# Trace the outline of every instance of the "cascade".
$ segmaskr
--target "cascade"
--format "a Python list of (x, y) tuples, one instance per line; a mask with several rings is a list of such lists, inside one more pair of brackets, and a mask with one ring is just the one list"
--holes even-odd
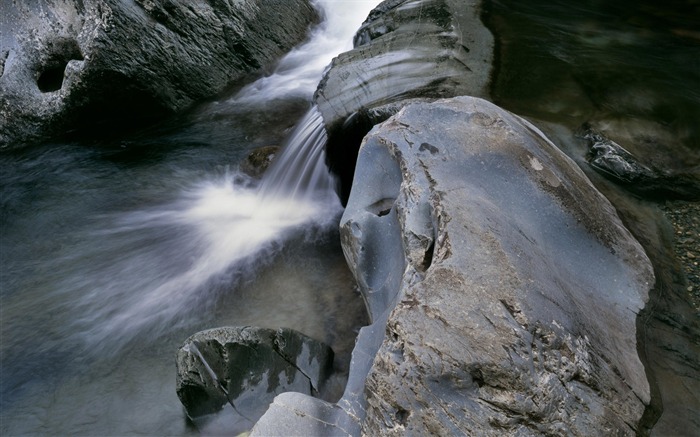
[[(100, 278), (107, 277), (111, 280), (86, 292), (78, 305), (82, 314), (76, 321), (90, 350), (106, 354), (115, 353), (123, 346), (138, 338), (140, 331), (149, 330), (155, 337), (166, 333), (195, 308), (205, 310), (217, 299), (217, 284), (230, 284), (254, 274), (259, 258), (271, 258), (292, 235), (309, 234), (335, 226), (342, 207), (335, 190), (335, 180), (325, 164), (326, 132), (320, 112), (313, 105), (297, 124), (261, 181), (257, 183), (233, 169), (222, 175), (210, 176), (185, 188), (176, 201), (116, 216), (108, 229), (101, 232), (102, 238), (115, 241), (114, 246), (125, 245), (123, 252), (131, 254), (94, 270), (69, 277), (79, 283), (64, 284), (62, 288), (73, 289), (90, 284), (102, 284)], [(317, 1), (317, 5), (324, 15), (324, 22), (313, 32), (309, 41), (285, 56), (272, 74), (245, 87), (229, 100), (217, 103), (216, 108), (243, 105), (263, 105), (276, 98), (310, 97), (321, 77), (323, 69), (335, 54), (350, 47), (353, 34), (376, 1), (341, 2)], [(149, 247), (139, 248), (139, 241), (148, 234), (161, 236)], [(187, 252), (187, 257), (168, 255), (174, 245)], [(95, 249), (94, 258), (106, 257)]]
[(313, 106), (302, 119), (287, 141), (281, 152), (264, 176), (260, 188), (260, 195), (264, 198), (270, 198), (288, 196), (296, 199), (301, 198), (323, 198), (331, 202), (334, 196), (335, 182), (325, 163), (325, 148), (327, 137), (320, 112)]
[[(193, 128), (187, 125), (113, 148), (91, 149), (67, 142), (29, 150), (26, 155), (0, 154), (2, 214), (0, 287), (2, 378), (0, 388), (1, 434), (16, 435), (42, 434), (89, 435), (115, 434), (190, 435), (172, 385), (172, 353), (184, 338), (205, 327), (231, 325), (289, 326), (322, 337), (326, 332), (342, 351), (350, 348), (352, 330), (363, 305), (352, 293), (348, 271), (333, 241), (341, 208), (324, 161), (326, 136), (320, 114), (313, 108), (298, 122), (269, 171), (257, 182), (235, 167), (253, 146), (248, 133), (270, 128), (271, 119), (243, 127), (274, 104), (277, 114), (309, 100), (331, 58), (350, 47), (353, 34), (378, 0), (312, 0), (320, 9), (324, 21), (313, 29), (307, 42), (282, 59), (276, 72), (242, 89), (237, 95), (204, 105)], [(287, 117), (273, 128), (284, 129)], [(214, 133), (208, 127), (219, 124)]]

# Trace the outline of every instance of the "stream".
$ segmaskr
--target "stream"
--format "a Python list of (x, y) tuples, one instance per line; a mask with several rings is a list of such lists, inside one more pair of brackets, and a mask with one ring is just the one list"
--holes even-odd
[[(341, 378), (347, 370), (356, 331), (367, 322), (364, 307), (340, 249), (337, 225), (342, 209), (324, 162), (323, 147), (325, 136), (320, 119), (310, 106), (311, 96), (333, 56), (352, 47), (352, 35), (378, 1), (317, 1), (325, 20), (311, 31), (309, 40), (285, 56), (272, 74), (209, 102), (174, 120), (122, 138), (78, 143), (51, 143), (0, 155), (2, 214), (0, 244), (0, 351), (2, 355), (0, 398), (0, 435), (195, 435), (199, 432), (188, 422), (175, 391), (175, 352), (188, 336), (200, 330), (225, 325), (252, 325), (271, 328), (290, 327), (331, 345), (336, 353), (335, 367)], [(252, 149), (270, 145), (285, 146), (262, 182), (245, 175), (238, 167)]]
[[(0, 435), (197, 435), (175, 393), (175, 352), (188, 336), (200, 330), (223, 325), (287, 326), (329, 344), (335, 350), (338, 375), (346, 373), (357, 329), (367, 323), (364, 306), (340, 249), (337, 226), (342, 209), (332, 192), (332, 182), (316, 171), (302, 172), (307, 162), (323, 162), (313, 143), (294, 154), (297, 136), (318, 138), (317, 123), (310, 101), (323, 70), (335, 55), (351, 48), (353, 34), (378, 0), (317, 0), (325, 20), (311, 32), (309, 41), (285, 56), (271, 75), (239, 87), (176, 118), (122, 138), (44, 144), (0, 154)], [(697, 2), (673, 0), (665, 3), (580, 1), (487, 1), (486, 22), (499, 39), (497, 74), (491, 90), (494, 102), (537, 123), (584, 168), (582, 142), (571, 136), (585, 121), (612, 128), (631, 141), (628, 150), (674, 172), (700, 173), (700, 40)], [(286, 144), (284, 162), (296, 162), (290, 175), (275, 166), (262, 182), (247, 176), (238, 166), (255, 147)], [(638, 203), (630, 202), (639, 217), (645, 214)]]

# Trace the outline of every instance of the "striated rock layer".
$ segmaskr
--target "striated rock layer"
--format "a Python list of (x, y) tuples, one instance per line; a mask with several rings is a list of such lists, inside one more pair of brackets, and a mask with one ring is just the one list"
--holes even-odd
[(0, 6), (0, 147), (18, 146), (22, 143), (73, 130), (116, 129), (126, 123), (153, 120), (186, 108), (198, 100), (212, 96), (245, 74), (266, 67), (306, 37), (309, 26), (319, 20), (308, 0), (267, 1), (263, 0), (228, 1), (222, 0), (43, 0), (32, 2), (5, 0)]
[(368, 306), (373, 323), (359, 333), (345, 396), (335, 405), (294, 393), (281, 394), (253, 430), (254, 435), (284, 434), (286, 428), (317, 435), (635, 435), (650, 398), (650, 389), (636, 349), (636, 318), (654, 281), (651, 265), (642, 248), (621, 223), (610, 203), (595, 189), (578, 167), (528, 122), (479, 98), (460, 97), (409, 105), (370, 132), (360, 150), (352, 191), (340, 225), (343, 248)]
[(314, 100), (323, 117), (329, 136), (327, 151), (330, 169), (340, 176), (341, 198), (346, 199), (349, 191), (360, 141), (373, 125), (386, 119), (409, 101), (426, 100), (463, 95), (487, 97), (493, 58), (493, 36), (480, 21), (481, 1), (475, 0), (386, 0), (372, 11), (355, 36), (353, 50), (341, 54), (334, 59), (315, 93)]

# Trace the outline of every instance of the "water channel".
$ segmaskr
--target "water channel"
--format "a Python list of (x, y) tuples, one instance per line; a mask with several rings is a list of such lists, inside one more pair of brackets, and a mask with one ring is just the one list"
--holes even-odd
[[(283, 197), (261, 203), (257, 182), (239, 170), (239, 165), (255, 147), (283, 144), (309, 110), (311, 96), (323, 70), (334, 55), (351, 47), (352, 35), (377, 1), (318, 1), (326, 17), (304, 44), (283, 59), (275, 73), (209, 102), (180, 118), (123, 138), (77, 143), (51, 143), (0, 155), (0, 350), (2, 357), (0, 396), (0, 435), (186, 435), (198, 433), (187, 422), (175, 391), (174, 351), (189, 335), (201, 329), (226, 325), (286, 326), (331, 344), (338, 354), (338, 371), (345, 370), (356, 329), (366, 322), (362, 305), (340, 250), (336, 226), (341, 209), (334, 199)], [(492, 89), (495, 102), (534, 120), (574, 130), (590, 120), (615, 129), (633, 140), (627, 148), (674, 171), (700, 173), (700, 15), (697, 2), (673, 0), (667, 2), (533, 1), (487, 1), (487, 23), (499, 38), (497, 73)], [(583, 156), (580, 144), (568, 137), (560, 143), (572, 155)]]

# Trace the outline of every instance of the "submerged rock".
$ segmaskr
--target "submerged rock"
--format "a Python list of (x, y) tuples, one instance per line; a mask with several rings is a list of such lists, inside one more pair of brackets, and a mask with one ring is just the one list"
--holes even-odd
[(588, 141), (589, 149), (588, 162), (595, 170), (631, 191), (651, 198), (672, 199), (700, 200), (700, 178), (699, 174), (681, 173), (659, 169), (652, 165), (646, 165), (617, 143), (596, 131), (586, 124), (581, 137)]
[[(309, 395), (318, 395), (332, 370), (334, 354), (329, 347), (298, 332), (283, 328), (276, 330), (253, 327), (225, 327), (202, 331), (187, 339), (177, 353), (177, 393), (189, 416), (199, 427), (210, 433), (222, 427), (232, 434), (250, 429), (255, 422), (265, 411), (275, 396), (283, 392), (292, 391)], [(227, 405), (232, 405), (224, 418), (212, 416)]]
[(481, 2), (477, 0), (386, 0), (376, 8), (357, 32), (354, 42), (355, 48), (336, 57), (318, 87), (314, 99), (323, 117), (329, 136), (327, 151), (330, 168), (341, 177), (341, 197), (345, 199), (349, 191), (360, 141), (372, 126), (386, 119), (410, 101), (465, 95), (487, 97), (493, 57), (493, 36), (480, 21)]
[(222, 91), (227, 85), (249, 73), (268, 66), (306, 37), (309, 26), (319, 18), (308, 0), (269, 1), (257, 0), (236, 1), (172, 0), (42, 0), (37, 2), (3, 1), (0, 5), (0, 67), (0, 147), (18, 146), (27, 141), (69, 131), (119, 131), (133, 123), (144, 123), (186, 108), (197, 101)]
[(268, 168), (281, 148), (278, 146), (264, 146), (255, 149), (251, 152), (248, 155), (241, 165), (241, 169), (247, 174), (253, 177), (260, 177)]
[(372, 325), (361, 329), (353, 356), (348, 385), (342, 399), (335, 405), (289, 393), (277, 398), (253, 430), (254, 435), (282, 434), (293, 425), (311, 435), (534, 435), (635, 435), (650, 398), (650, 388), (636, 349), (636, 319), (654, 282), (651, 265), (640, 245), (623, 226), (613, 207), (591, 184), (578, 167), (528, 122), (483, 100), (468, 96), (427, 103), (411, 104), (370, 132), (360, 150), (353, 187), (341, 224), (342, 246), (370, 310)]

